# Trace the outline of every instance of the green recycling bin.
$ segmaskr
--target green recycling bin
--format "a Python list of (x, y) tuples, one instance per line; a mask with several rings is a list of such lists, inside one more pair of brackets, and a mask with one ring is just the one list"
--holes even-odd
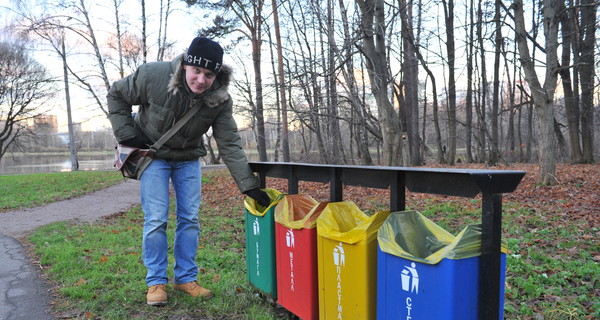
[(277, 294), (275, 246), (274, 211), (275, 207), (280, 200), (281, 193), (274, 189), (267, 188), (262, 190), (268, 194), (272, 201), (269, 207), (260, 207), (253, 198), (246, 197), (244, 201), (245, 211), (246, 252), (247, 280), (266, 295), (273, 299), (277, 299)]

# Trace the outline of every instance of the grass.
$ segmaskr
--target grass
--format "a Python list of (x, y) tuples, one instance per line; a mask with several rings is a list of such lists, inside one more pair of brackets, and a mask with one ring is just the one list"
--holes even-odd
[[(59, 314), (71, 318), (135, 319), (288, 319), (292, 316), (285, 310), (271, 303), (255, 291), (247, 281), (245, 271), (245, 243), (243, 206), (242, 202), (228, 206), (201, 208), (200, 223), (202, 227), (202, 237), (198, 254), (199, 272), (198, 281), (215, 292), (215, 298), (203, 301), (169, 289), (169, 302), (167, 306), (159, 308), (145, 305), (146, 284), (144, 280), (145, 268), (141, 260), (141, 246), (143, 215), (139, 207), (106, 219), (101, 224), (81, 224), (55, 223), (39, 229), (27, 239), (32, 245), (47, 278), (58, 292), (54, 307)], [(168, 224), (168, 236), (171, 241), (174, 237), (174, 224)], [(172, 242), (169, 257), (171, 266), (167, 275), (172, 279)], [(204, 183), (210, 183), (210, 179), (205, 179)], [(169, 221), (174, 221), (175, 217), (171, 216)]]
[(39, 206), (53, 202), (71, 198), (102, 189), (119, 182), (123, 180), (119, 172), (113, 171), (108, 172), (98, 171), (75, 171), (77, 172), (21, 175), (6, 175), (0, 176), (0, 212), (21, 208)]
[[(144, 281), (145, 269), (141, 261), (142, 212), (138, 208), (114, 217), (102, 224), (70, 225), (59, 223), (40, 228), (29, 240), (33, 245), (47, 276), (57, 289), (59, 294), (56, 310), (61, 314), (79, 315), (84, 318), (121, 319), (189, 319), (192, 315), (196, 319), (285, 319), (276, 316), (277, 310), (265, 300), (257, 296), (246, 280), (243, 245), (235, 242), (230, 243), (218, 238), (203, 239), (198, 258), (200, 270), (198, 281), (215, 292), (215, 298), (204, 301), (192, 298), (184, 294), (169, 289), (169, 304), (161, 309), (145, 305), (146, 285)], [(204, 233), (217, 232), (223, 234), (223, 230), (232, 230), (244, 223), (231, 218), (220, 218), (222, 212), (203, 212), (202, 225), (212, 226), (204, 229)], [(174, 228), (168, 227), (169, 240), (174, 238)], [(172, 278), (172, 269), (168, 273)]]
[[(535, 319), (541, 315), (545, 319), (600, 319), (600, 300), (597, 289), (600, 282), (600, 266), (593, 256), (600, 251), (600, 244), (594, 236), (600, 232), (597, 228), (586, 230), (576, 223), (569, 223), (560, 219), (560, 215), (542, 214), (528, 208), (521, 207), (514, 203), (504, 203), (503, 216), (503, 232), (507, 237), (509, 253), (507, 259), (504, 314), (506, 319)], [(477, 209), (464, 209), (470, 206), (463, 201), (434, 201), (426, 201), (422, 213), (453, 234), (457, 234), (466, 224), (481, 223)]]
[[(205, 197), (200, 216), (202, 235), (197, 259), (200, 267), (199, 281), (215, 292), (215, 299), (199, 301), (170, 290), (169, 304), (162, 308), (148, 307), (145, 303), (145, 269), (141, 261), (141, 242), (143, 215), (138, 207), (99, 223), (79, 225), (62, 223), (53, 224), (39, 229), (28, 238), (46, 276), (57, 291), (54, 303), (55, 310), (69, 318), (126, 319), (292, 319), (291, 313), (271, 303), (252, 288), (246, 279), (245, 266), (245, 240), (242, 201), (217, 199)], [(543, 213), (517, 203), (504, 202), (503, 225), (509, 248), (507, 259), (505, 307), (505, 319), (600, 319), (600, 300), (597, 289), (600, 282), (600, 267), (597, 261), (600, 248), (597, 237), (600, 229), (588, 230), (576, 221), (568, 221), (559, 212)], [(417, 203), (412, 208), (420, 211), (454, 235), (467, 224), (478, 223), (480, 204), (477, 199), (456, 201), (452, 199), (432, 197)], [(206, 172), (205, 188), (209, 188), (218, 177), (226, 175), (225, 171)], [(73, 175), (70, 179), (87, 179), (87, 175)], [(169, 239), (173, 239), (173, 228), (169, 226)], [(5, 206), (5, 200), (0, 197), (0, 207)]]

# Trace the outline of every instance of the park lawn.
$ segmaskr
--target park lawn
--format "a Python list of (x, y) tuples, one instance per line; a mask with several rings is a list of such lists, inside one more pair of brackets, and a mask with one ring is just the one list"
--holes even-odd
[[(57, 295), (53, 305), (58, 314), (75, 317), (116, 319), (155, 318), (184, 319), (292, 319), (292, 315), (257, 292), (246, 280), (244, 239), (243, 196), (238, 193), (232, 180), (225, 171), (206, 172), (200, 218), (202, 231), (198, 259), (200, 270), (199, 281), (215, 292), (216, 297), (206, 301), (198, 301), (177, 293), (171, 293), (169, 304), (161, 309), (145, 305), (144, 269), (140, 250), (143, 216), (139, 208), (107, 218), (100, 223), (80, 225), (60, 223), (41, 228), (29, 238), (35, 255)], [(503, 226), (508, 242), (505, 306), (505, 319), (600, 319), (599, 264), (600, 256), (598, 220), (596, 184), (577, 178), (599, 174), (598, 166), (569, 166), (570, 179), (555, 187), (541, 187), (530, 181), (523, 181), (516, 193), (504, 197)], [(407, 208), (418, 210), (454, 234), (467, 224), (478, 223), (480, 200), (416, 195), (408, 193)], [(365, 211), (383, 210), (388, 201), (385, 190), (366, 190), (350, 187), (344, 190), (344, 198), (354, 200)], [(328, 187), (320, 184), (305, 183), (300, 186), (300, 191), (307, 190), (319, 201), (327, 200)], [(268, 181), (269, 186), (285, 192), (285, 181), (274, 179)], [(171, 240), (174, 229), (170, 226), (169, 235)]]
[(0, 212), (14, 210), (19, 208), (40, 206), (46, 204), (79, 196), (108, 187), (124, 180), (118, 171), (75, 171), (77, 172), (53, 173), (18, 175), (0, 175)]

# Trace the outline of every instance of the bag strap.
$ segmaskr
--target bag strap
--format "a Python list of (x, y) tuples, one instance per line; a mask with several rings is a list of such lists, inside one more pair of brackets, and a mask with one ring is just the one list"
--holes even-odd
[(188, 121), (189, 121), (200, 107), (200, 105), (196, 104), (185, 113), (182, 118), (181, 118), (157, 141), (149, 148), (157, 150), (167, 141)]

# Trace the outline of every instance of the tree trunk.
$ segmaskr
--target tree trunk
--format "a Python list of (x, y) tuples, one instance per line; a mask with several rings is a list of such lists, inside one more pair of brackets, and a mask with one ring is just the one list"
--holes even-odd
[(167, 42), (166, 42), (168, 22), (169, 16), (171, 12), (170, 7), (171, 0), (166, 0), (166, 9), (164, 9), (164, 15), (163, 14), (163, 0), (161, 0), (160, 3), (159, 21), (158, 44), (157, 57), (157, 61), (163, 61), (167, 47)]
[(385, 31), (384, 0), (355, 0), (362, 14), (361, 21), (361, 30), (364, 34), (362, 49), (364, 54), (371, 84), (371, 92), (373, 93), (378, 108), (379, 120), (382, 129), (383, 141), (383, 145), (384, 165), (393, 166), (398, 166), (400, 162), (400, 128), (399, 119), (389, 99), (387, 90), (390, 78), (387, 64), (385, 42)]
[(447, 111), (448, 133), (447, 164), (454, 165), (456, 154), (457, 129), (456, 126), (456, 95), (455, 72), (455, 47), (454, 24), (454, 0), (442, 0), (444, 9), (446, 28), (446, 46), (448, 58), (448, 107)]
[[(513, 59), (513, 61), (509, 61), (506, 50), (503, 46), (502, 52), (507, 78), (509, 97), (507, 105), (508, 116), (508, 120), (507, 143), (502, 143), (502, 145), (507, 145), (507, 150), (508, 156), (506, 157), (499, 153), (499, 158), (504, 158), (511, 162), (515, 161), (516, 157), (515, 150), (515, 128), (514, 119), (516, 107), (515, 105), (516, 93), (516, 79), (517, 69), (516, 58)], [(510, 67), (513, 66), (512, 75), (513, 75), (511, 80), (511, 72)]]
[(595, 51), (596, 29), (596, 14), (598, 2), (593, 0), (582, 0), (581, 3), (584, 9), (580, 10), (581, 14), (581, 21), (582, 37), (583, 41), (581, 45), (581, 60), (582, 67), (579, 68), (582, 92), (581, 93), (581, 121), (583, 161), (587, 163), (594, 163), (594, 157), (593, 149), (594, 145), (594, 103), (593, 98), (595, 83)]
[(146, 29), (147, 25), (146, 12), (145, 0), (140, 0), (141, 6), (141, 10), (142, 30), (142, 49), (143, 63), (147, 63), (147, 33)]
[(501, 30), (502, 23), (500, 17), (500, 0), (495, 0), (495, 14), (494, 18), (495, 24), (495, 44), (493, 80), (493, 86), (492, 109), (490, 117), (491, 123), (491, 150), (489, 158), (489, 163), (493, 165), (497, 164), (499, 160), (499, 136), (498, 121), (499, 111), (500, 83), (500, 61), (501, 49), (503, 45), (503, 40)]
[(557, 84), (557, 70), (558, 22), (555, 1), (551, 0), (544, 0), (543, 10), (546, 58), (546, 65), (544, 85), (540, 84), (535, 68), (534, 62), (531, 58), (528, 47), (523, 14), (523, 5), (521, 0), (514, 0), (515, 18), (515, 30), (521, 62), (526, 77), (525, 79), (530, 88), (538, 119), (539, 137), (539, 164), (540, 168), (539, 177), (539, 184), (550, 185), (556, 183), (556, 136), (554, 132), (554, 107), (553, 102), (554, 94)]
[(275, 143), (271, 142), (273, 151), (273, 162), (279, 162), (279, 152), (281, 144), (282, 127), (281, 122), (281, 107), (280, 86), (277, 68), (277, 58), (274, 52), (274, 46), (276, 46), (276, 41), (273, 40), (273, 35), (270, 31), (268, 24), (267, 26), (268, 30), (267, 30), (266, 34), (268, 38), (271, 67), (271, 71), (273, 75), (277, 75), (273, 79), (273, 85), (275, 89), (274, 93), (275, 97), (274, 103), (275, 107), (276, 115), (276, 121), (275, 126), (276, 136)]
[(470, 0), (468, 14), (470, 23), (468, 25), (468, 37), (466, 45), (467, 47), (467, 86), (465, 106), (466, 120), (465, 136), (466, 152), (466, 159), (468, 163), (472, 163), (473, 161), (472, 141), (473, 117), (473, 72), (474, 46), (474, 1)]
[(366, 105), (362, 102), (356, 81), (354, 63), (352, 58), (354, 46), (349, 45), (353, 40), (349, 32), (350, 28), (348, 20), (348, 13), (343, 0), (339, 0), (340, 14), (342, 22), (344, 34), (344, 40), (343, 53), (338, 53), (341, 61), (346, 61), (345, 68), (341, 69), (346, 83), (348, 87), (349, 103), (350, 103), (353, 116), (349, 122), (349, 125), (354, 128), (355, 132), (354, 137), (356, 141), (360, 163), (362, 165), (372, 165), (373, 161), (369, 150), (367, 113), (365, 109)]
[(400, 0), (400, 10), (401, 18), (404, 22), (402, 25), (404, 72), (405, 98), (406, 105), (405, 108), (406, 112), (408, 141), (410, 154), (410, 165), (417, 166), (422, 164), (421, 147), (420, 149), (419, 122), (418, 87), (419, 82), (418, 77), (418, 61), (413, 47), (410, 43), (409, 39), (414, 39), (413, 30), (413, 24), (412, 3), (405, 0)]
[(518, 162), (524, 162), (524, 151), (523, 153), (524, 146), (522, 134), (522, 116), (523, 112), (522, 112), (524, 107), (522, 103), (520, 103), (518, 109), (517, 126), (518, 150)]
[(571, 74), (569, 66), (571, 62), (571, 47), (575, 53), (574, 56), (577, 56), (577, 46), (572, 47), (573, 41), (573, 31), (574, 33), (573, 21), (574, 17), (572, 11), (567, 11), (563, 3), (561, 1), (561, 12), (560, 16), (562, 37), (562, 57), (561, 61), (562, 67), (559, 73), (561, 79), (564, 95), (566, 117), (567, 119), (569, 143), (570, 147), (570, 162), (576, 164), (582, 162), (583, 156), (580, 145), (579, 124), (579, 108), (577, 99), (575, 96), (573, 87), (574, 83), (571, 79)]
[(345, 164), (344, 156), (343, 145), (339, 123), (337, 80), (337, 67), (335, 64), (335, 49), (336, 43), (334, 26), (333, 7), (333, 0), (328, 0), (327, 5), (327, 29), (326, 33), (328, 41), (327, 42), (327, 52), (328, 68), (327, 77), (329, 97), (329, 113), (330, 117), (329, 124), (329, 132), (332, 145), (332, 162), (335, 164)]
[(259, 161), (264, 162), (268, 161), (267, 156), (265, 132), (264, 107), (264, 102), (262, 80), (261, 58), (262, 36), (262, 25), (263, 21), (262, 12), (264, 0), (252, 1), (250, 10), (239, 10), (246, 7), (247, 4), (240, 0), (234, 0), (230, 6), (231, 8), (246, 27), (248, 31), (247, 35), (251, 44), (251, 54), (254, 72), (255, 96), (255, 103), (256, 133)]
[(566, 156), (567, 152), (567, 144), (561, 130), (561, 124), (557, 121), (556, 117), (553, 122), (554, 124), (554, 130), (557, 140), (557, 146), (559, 151), (561, 151), (556, 154), (559, 156), (559, 160), (561, 161), (566, 160), (565, 154)]
[(479, 44), (481, 69), (480, 92), (480, 96), (479, 103), (475, 106), (478, 113), (478, 132), (479, 148), (477, 154), (478, 162), (486, 162), (486, 137), (485, 133), (486, 121), (486, 108), (488, 84), (487, 79), (485, 51), (483, 29), (483, 5), (482, 0), (479, 0), (478, 9), (478, 16), (476, 29), (478, 42)]
[(278, 12), (277, 2), (276, 0), (272, 0), (274, 25), (277, 47), (278, 69), (279, 89), (281, 112), (281, 137), (283, 161), (286, 162), (290, 162), (289, 138), (287, 110), (286, 88), (285, 84), (284, 65), (282, 49), (282, 45)]
[(257, 131), (257, 144), (259, 157), (259, 161), (264, 162), (268, 161), (267, 156), (266, 148), (265, 129), (264, 112), (262, 80), (261, 59), (261, 49), (260, 28), (257, 28), (260, 30), (254, 29), (252, 33), (253, 38), (251, 39), (252, 47), (252, 58), (255, 76), (256, 107)]
[(528, 104), (527, 112), (528, 110), (527, 117), (527, 121), (528, 135), (526, 149), (526, 153), (525, 162), (529, 162), (532, 158), (534, 135), (534, 129), (533, 131), (534, 123), (533, 125), (534, 111), (534, 107), (533, 103)]
[(63, 72), (65, 91), (65, 95), (67, 111), (68, 123), (68, 129), (69, 143), (68, 145), (70, 153), (71, 165), (71, 171), (78, 171), (77, 150), (75, 143), (74, 132), (74, 125), (72, 119), (70, 92), (69, 86), (68, 73), (69, 75), (66, 58), (65, 40), (64, 29), (63, 32), (61, 39), (61, 55), (63, 66)]
[(123, 55), (122, 40), (122, 36), (120, 26), (120, 19), (119, 12), (120, 4), (118, 0), (113, 0), (113, 3), (115, 11), (115, 18), (116, 36), (118, 56), (118, 62), (119, 60), (118, 66), (119, 74), (121, 79), (125, 77), (124, 72)]
[[(409, 43), (413, 46), (416, 56), (419, 61), (429, 77), (431, 78), (432, 88), (433, 121), (435, 130), (436, 144), (437, 148), (436, 159), (438, 163), (444, 163), (444, 155), (443, 148), (441, 140), (441, 130), (440, 130), (438, 114), (439, 111), (437, 95), (437, 89), (435, 76), (432, 70), (428, 67), (427, 63), (417, 47), (414, 46), (414, 39), (409, 39)], [(427, 105), (425, 102), (424, 107), (424, 118), (426, 115), (426, 109)], [(423, 128), (425, 128), (425, 121), (423, 124)], [(425, 135), (423, 132), (423, 138)]]

